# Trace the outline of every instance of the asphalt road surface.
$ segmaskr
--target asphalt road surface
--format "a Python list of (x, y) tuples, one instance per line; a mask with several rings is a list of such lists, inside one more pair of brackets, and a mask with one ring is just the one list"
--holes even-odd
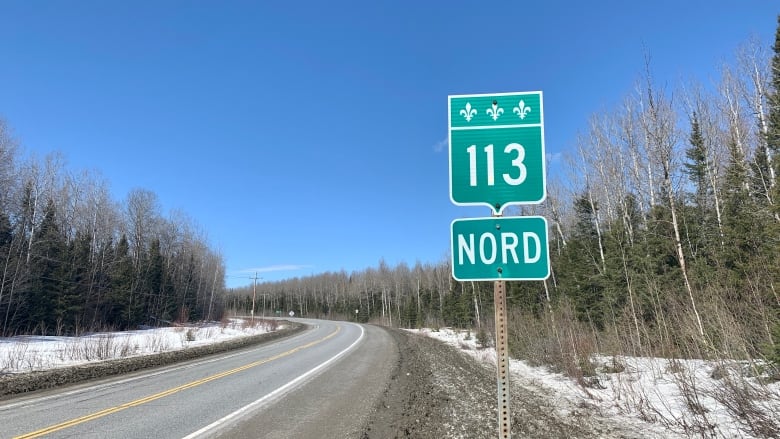
[(349, 323), (314, 320), (299, 320), (311, 327), (292, 337), (208, 358), (17, 398), (0, 403), (0, 438), (199, 438), (204, 437), (255, 438), (357, 438), (383, 392), (398, 361), (398, 350), (392, 337), (380, 328)]

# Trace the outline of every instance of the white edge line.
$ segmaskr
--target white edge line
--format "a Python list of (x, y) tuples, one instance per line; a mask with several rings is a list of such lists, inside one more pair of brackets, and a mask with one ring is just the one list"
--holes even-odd
[(248, 412), (272, 398), (290, 389), (302, 381), (320, 370), (345, 354), (360, 342), (364, 335), (364, 328), (359, 326), (361, 333), (359, 338), (346, 348), (331, 358), (270, 393), (247, 405), (204, 427), (182, 438), (183, 439), (194, 439), (218, 427), (227, 422), (237, 418)]

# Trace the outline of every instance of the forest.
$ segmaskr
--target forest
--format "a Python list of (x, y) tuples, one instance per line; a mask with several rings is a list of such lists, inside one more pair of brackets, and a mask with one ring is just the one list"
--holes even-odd
[(111, 329), (119, 330), (171, 324), (170, 322), (219, 318), (223, 313), (223, 302), (225, 269), (222, 256), (213, 250), (193, 220), (181, 211), (164, 218), (156, 194), (146, 189), (133, 189), (121, 203), (112, 199), (107, 182), (94, 173), (67, 171), (62, 154), (54, 153), (41, 160), (34, 157), (22, 160), (21, 149), (6, 121), (0, 120), (0, 336), (23, 334), (61, 335)]
[[(654, 81), (650, 56), (633, 89), (612, 109), (592, 115), (563, 166), (570, 173), (549, 178), (545, 203), (513, 209), (512, 215), (544, 215), (550, 223), (551, 278), (543, 282), (509, 282), (510, 348), (515, 356), (536, 362), (578, 368), (590, 352), (688, 358), (766, 359), (780, 363), (780, 179), (780, 26), (772, 45), (752, 38), (736, 49), (733, 61), (714, 68), (717, 79), (706, 82), (690, 81), (673, 89)], [(226, 307), (246, 311), (254, 304), (257, 313), (294, 313), (305, 316), (354, 320), (408, 328), (450, 326), (473, 329), (483, 338), (492, 334), (493, 282), (458, 282), (452, 278), (449, 259), (432, 263), (400, 264), (392, 268), (382, 261), (375, 267), (352, 273), (327, 273), (277, 282), (266, 282), (227, 292)]]

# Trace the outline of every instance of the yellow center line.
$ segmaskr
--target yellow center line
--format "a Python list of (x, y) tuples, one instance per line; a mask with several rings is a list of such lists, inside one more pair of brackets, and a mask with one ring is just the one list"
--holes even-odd
[(215, 380), (268, 363), (316, 345), (335, 336), (341, 329), (340, 325), (334, 332), (322, 338), (263, 360), (258, 361), (207, 377), (158, 393), (113, 407), (47, 427), (42, 429), (13, 438), (14, 439), (27, 439), (36, 438), (106, 416), (123, 410), (141, 405)]

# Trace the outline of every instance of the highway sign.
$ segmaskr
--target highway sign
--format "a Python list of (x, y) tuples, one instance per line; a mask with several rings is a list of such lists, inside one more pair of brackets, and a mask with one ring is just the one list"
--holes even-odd
[(511, 93), (466, 95), (450, 95), (448, 101), (448, 122), (450, 177), (450, 199), (457, 205), (488, 205), (498, 215), (509, 204), (534, 204), (542, 202), (546, 195), (542, 91)]
[(545, 280), (550, 274), (547, 219), (539, 216), (524, 216), (522, 217), (498, 217), (463, 219), (453, 221), (451, 225), (451, 246), (453, 258), (452, 271), (454, 278), (461, 281), (520, 280)]

